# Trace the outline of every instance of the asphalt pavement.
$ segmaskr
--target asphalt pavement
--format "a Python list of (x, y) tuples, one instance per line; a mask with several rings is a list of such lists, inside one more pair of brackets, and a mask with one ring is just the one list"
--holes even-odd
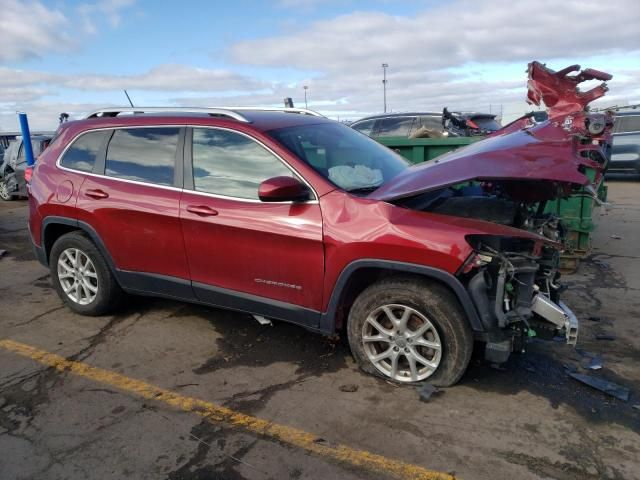
[[(359, 372), (343, 339), (329, 339), (284, 322), (264, 327), (247, 315), (160, 299), (132, 297), (117, 315), (94, 318), (78, 316), (65, 308), (51, 287), (48, 271), (35, 260), (28, 242), (26, 201), (0, 202), (0, 250), (8, 251), (0, 260), (0, 479), (369, 479), (527, 479), (548, 478), (561, 480), (640, 479), (640, 198), (640, 182), (610, 182), (608, 208), (598, 213), (593, 252), (566, 281), (570, 285), (564, 299), (582, 321), (577, 350), (559, 342), (534, 341), (524, 354), (513, 355), (508, 364), (496, 369), (476, 357), (459, 385), (436, 394), (427, 402), (421, 401), (415, 387), (399, 387)], [(572, 371), (611, 381), (631, 390), (626, 402), (584, 385), (568, 375)], [(601, 370), (587, 368), (594, 356), (602, 360)]]

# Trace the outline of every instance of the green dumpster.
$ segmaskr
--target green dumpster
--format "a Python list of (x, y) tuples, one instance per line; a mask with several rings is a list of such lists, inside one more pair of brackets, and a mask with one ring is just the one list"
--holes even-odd
[(386, 137), (374, 138), (380, 143), (394, 150), (413, 163), (419, 163), (430, 160), (449, 151), (462, 147), (483, 139), (484, 137), (478, 136), (474, 137), (431, 138), (420, 138), (412, 139), (404, 137)]
[[(588, 255), (591, 250), (592, 233), (596, 227), (597, 216), (593, 215), (598, 203), (589, 192), (582, 188), (565, 199), (559, 199), (548, 202), (545, 208), (545, 212), (554, 214), (561, 218), (568, 231), (565, 243), (566, 249), (562, 256), (561, 267), (567, 271), (575, 270), (580, 259)], [(601, 179), (597, 189), (598, 201), (606, 202), (608, 189)], [(597, 173), (594, 169), (588, 168), (585, 173), (593, 185)]]

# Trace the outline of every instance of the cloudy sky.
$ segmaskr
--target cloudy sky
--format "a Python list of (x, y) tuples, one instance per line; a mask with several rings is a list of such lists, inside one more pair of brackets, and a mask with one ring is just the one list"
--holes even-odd
[(534, 58), (557, 70), (575, 63), (613, 73), (609, 93), (600, 105), (640, 103), (640, 6), (637, 0), (538, 0), (534, 1), (500, 0), (469, 1), (391, 0), (297, 0), (251, 1), (99, 0), (86, 2), (65, 0), (0, 0), (0, 130), (18, 130), (16, 111), (27, 111), (33, 129), (55, 129), (60, 111), (69, 112), (73, 118), (100, 107), (127, 104), (122, 89), (126, 88), (136, 105), (224, 106), (229, 105), (281, 106), (283, 97), (292, 97), (297, 106), (304, 106), (304, 85), (308, 85), (308, 106), (337, 119), (354, 119), (383, 110), (382, 62), (389, 64), (387, 94), (389, 111), (438, 110), (444, 107), (502, 112), (506, 121), (530, 110), (524, 102), (526, 86), (526, 64)]

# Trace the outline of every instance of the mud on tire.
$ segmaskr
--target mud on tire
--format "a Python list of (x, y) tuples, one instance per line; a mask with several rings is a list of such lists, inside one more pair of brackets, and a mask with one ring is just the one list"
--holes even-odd
[[(404, 276), (382, 280), (366, 288), (356, 299), (350, 310), (347, 327), (348, 338), (352, 353), (359, 366), (363, 371), (400, 383), (409, 383), (426, 380), (436, 386), (446, 387), (456, 384), (464, 373), (469, 363), (473, 348), (473, 335), (459, 302), (450, 290), (441, 284), (418, 277)], [(390, 355), (375, 363), (372, 359)], [(396, 372), (395, 378), (390, 374)]]

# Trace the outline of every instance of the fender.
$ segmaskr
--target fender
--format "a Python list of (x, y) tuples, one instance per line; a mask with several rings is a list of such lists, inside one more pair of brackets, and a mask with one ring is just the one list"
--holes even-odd
[(331, 333), (335, 332), (335, 319), (341, 295), (352, 275), (358, 270), (364, 268), (374, 268), (398, 272), (418, 274), (438, 281), (448, 286), (456, 296), (462, 306), (471, 327), (475, 333), (481, 333), (485, 331), (479, 318), (475, 307), (466, 289), (456, 277), (445, 271), (427, 266), (395, 261), (371, 259), (362, 259), (351, 262), (343, 269), (333, 289), (327, 310), (321, 317), (320, 324), (320, 330)]

